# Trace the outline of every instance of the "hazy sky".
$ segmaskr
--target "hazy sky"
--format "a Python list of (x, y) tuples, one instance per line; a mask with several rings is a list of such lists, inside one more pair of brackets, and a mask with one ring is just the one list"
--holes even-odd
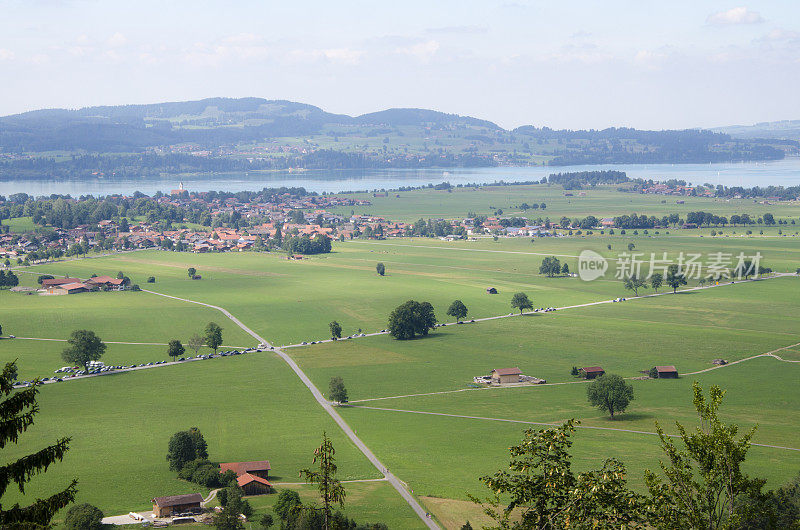
[(311, 103), (329, 111), (354, 115), (390, 107), (422, 107), (490, 119), (506, 127), (528, 124), (558, 128), (599, 128), (622, 125), (656, 129), (752, 123), (783, 119), (800, 119), (800, 0), (737, 1), (559, 0), (291, 1), (112, 1), (0, 0), (0, 115), (41, 108), (188, 100), (214, 96), (254, 96)]

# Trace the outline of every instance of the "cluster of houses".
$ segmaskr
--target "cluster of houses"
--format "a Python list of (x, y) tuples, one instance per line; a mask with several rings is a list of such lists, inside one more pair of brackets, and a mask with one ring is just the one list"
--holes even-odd
[[(271, 467), (269, 461), (261, 461), (239, 462), (220, 463), (220, 475), (232, 470), (237, 476), (237, 482), (247, 496), (271, 493), (272, 487), (268, 480)], [(179, 514), (196, 513), (202, 512), (204, 501), (203, 497), (199, 493), (158, 497), (152, 498), (153, 516), (157, 518), (166, 518), (175, 516)]]
[(105, 275), (92, 277), (86, 280), (81, 280), (77, 278), (62, 278), (46, 279), (42, 280), (40, 292), (42, 294), (54, 295), (71, 294), (102, 290), (107, 291), (120, 291), (124, 290), (128, 287), (123, 279), (114, 278)]

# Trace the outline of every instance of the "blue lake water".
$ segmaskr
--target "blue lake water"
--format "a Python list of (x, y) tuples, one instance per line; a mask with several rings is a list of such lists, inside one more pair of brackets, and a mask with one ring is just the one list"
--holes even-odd
[(90, 194), (97, 196), (117, 193), (130, 194), (137, 190), (150, 195), (158, 191), (167, 192), (178, 187), (178, 181), (183, 180), (184, 188), (193, 191), (223, 190), (228, 191), (259, 190), (265, 187), (291, 186), (304, 187), (309, 191), (322, 192), (386, 189), (447, 181), (452, 184), (485, 183), (497, 181), (516, 182), (538, 180), (552, 173), (574, 171), (613, 169), (627, 172), (629, 177), (659, 180), (680, 179), (696, 184), (706, 183), (748, 187), (775, 185), (789, 186), (800, 185), (800, 158), (794, 157), (772, 162), (763, 162), (708, 164), (592, 165), (553, 167), (506, 167), (405, 170), (330, 170), (233, 173), (206, 175), (194, 175), (118, 179), (108, 177), (82, 180), (29, 179), (0, 181), (0, 196), (23, 192), (36, 196), (56, 193), (76, 196)]

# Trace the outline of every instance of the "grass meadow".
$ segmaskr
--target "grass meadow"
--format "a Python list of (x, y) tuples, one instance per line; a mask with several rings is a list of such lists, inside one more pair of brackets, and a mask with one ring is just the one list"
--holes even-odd
[[(448, 528), (480, 517), (465, 495), (485, 493), (477, 479), (506, 465), (507, 447), (519, 440), (525, 427), (577, 418), (585, 428), (576, 433), (574, 451), (577, 470), (597, 466), (613, 455), (627, 464), (632, 485), (641, 489), (643, 470), (658, 467), (658, 439), (652, 433), (656, 419), (671, 433), (676, 419), (693, 425), (690, 383), (719, 384), (728, 389), (722, 415), (746, 428), (759, 424), (754, 442), (797, 448), (795, 430), (800, 418), (796, 365), (765, 357), (675, 380), (633, 381), (636, 397), (628, 412), (613, 422), (586, 403), (585, 384), (570, 376), (571, 366), (601, 365), (609, 372), (633, 378), (656, 364), (673, 364), (684, 374), (711, 368), (714, 357), (732, 361), (800, 343), (798, 328), (800, 277), (786, 277), (690, 292), (440, 328), (422, 340), (396, 341), (384, 335), (286, 350), (324, 392), (331, 376), (343, 376), (353, 405), (340, 412), (373, 451)], [(763, 264), (780, 271), (794, 271), (800, 263), (800, 247), (791, 236), (713, 237), (682, 231), (657, 236), (597, 234), (583, 238), (511, 239), (448, 242), (432, 239), (336, 242), (332, 254), (291, 262), (276, 254), (237, 253), (200, 255), (153, 250), (22, 267), (19, 274), (30, 285), (43, 273), (85, 277), (122, 271), (145, 289), (223, 307), (277, 346), (327, 338), (329, 321), (338, 319), (347, 334), (381, 330), (391, 309), (409, 298), (431, 301), (441, 322), (452, 299), (462, 299), (474, 318), (509, 314), (512, 293), (526, 291), (536, 307), (581, 304), (630, 295), (615, 278), (585, 283), (577, 278), (545, 278), (537, 273), (542, 257), (556, 254), (575, 271), (578, 253), (588, 248), (612, 259), (634, 242), (636, 252), (762, 252)], [(298, 469), (308, 466), (323, 429), (333, 437), (342, 479), (377, 479), (378, 473), (345, 437), (281, 360), (267, 352), (43, 386), (40, 397), (41, 413), (19, 445), (5, 449), (8, 460), (65, 435), (74, 438), (66, 459), (32, 484), (29, 496), (43, 495), (74, 476), (80, 479), (80, 501), (92, 502), (109, 514), (147, 508), (151, 496), (192, 492), (197, 487), (177, 480), (165, 463), (166, 443), (173, 432), (195, 426), (203, 430), (213, 460), (270, 459), (278, 482), (296, 482)], [(200, 332), (209, 320), (221, 324), (226, 345), (251, 346), (255, 341), (215, 309), (141, 292), (95, 293), (70, 296), (29, 296), (0, 290), (0, 321), (6, 336), (65, 339), (73, 329), (92, 329), (109, 342), (162, 343)], [(384, 520), (397, 529), (420, 527), (412, 513), (387, 483), (380, 482), (349, 485), (348, 511), (360, 521)], [(0, 361), (19, 360), (21, 378), (46, 375), (64, 364), (59, 358), (64, 342), (24, 340), (0, 339)], [(800, 471), (800, 451), (755, 446), (751, 449), (747, 469), (777, 486)], [(487, 390), (469, 388), (473, 376), (511, 365), (557, 385)], [(104, 362), (126, 364), (166, 359), (166, 347), (158, 344), (109, 344)], [(778, 352), (785, 359), (800, 360), (799, 345)], [(260, 511), (274, 503), (274, 496), (252, 500)], [(188, 280), (186, 268), (196, 267), (203, 280)], [(374, 273), (378, 261), (386, 263), (386, 277)], [(496, 296), (485, 293), (490, 285), (500, 291)]]

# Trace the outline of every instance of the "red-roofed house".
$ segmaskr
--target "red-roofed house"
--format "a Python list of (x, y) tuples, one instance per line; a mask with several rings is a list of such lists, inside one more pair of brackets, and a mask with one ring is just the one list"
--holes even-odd
[(271, 484), (264, 478), (248, 473), (244, 473), (237, 478), (237, 482), (239, 486), (243, 490), (245, 495), (257, 495), (266, 494), (271, 491)]
[(586, 367), (579, 369), (586, 379), (594, 379), (601, 376), (605, 374), (605, 372), (602, 368), (598, 366), (592, 367)]
[(520, 381), (521, 370), (517, 367), (509, 368), (493, 369), (491, 373), (492, 382), (498, 384), (519, 383)]
[(220, 473), (224, 473), (229, 470), (234, 471), (238, 477), (245, 474), (249, 474), (263, 478), (268, 479), (269, 472), (271, 468), (269, 461), (264, 461), (236, 462), (220, 463)]

